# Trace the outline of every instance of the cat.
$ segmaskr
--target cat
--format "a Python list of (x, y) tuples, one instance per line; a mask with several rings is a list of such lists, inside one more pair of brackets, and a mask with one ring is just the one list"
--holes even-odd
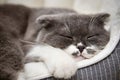
[(38, 22), (40, 28), (41, 28), (36, 39), (36, 42), (43, 42), (48, 44), (54, 47), (62, 49), (66, 52), (75, 56), (77, 56), (81, 55), (87, 58), (91, 58), (94, 54), (96, 54), (105, 47), (105, 46), (109, 40), (109, 31), (104, 27), (106, 27), (106, 23), (110, 15), (106, 13), (97, 14), (93, 15), (80, 15), (76, 13), (70, 13), (66, 14), (62, 13), (64, 14), (57, 14), (43, 15), (39, 17), (38, 17), (36, 21)]
[(0, 80), (17, 80), (19, 72), (23, 69), (24, 65), (23, 62), (24, 64), (24, 54), (22, 49), (21, 44), (19, 40), (21, 38), (23, 38), (25, 32), (27, 27), (29, 12), (30, 14), (30, 9), (26, 7), (22, 6), (8, 5), (0, 5)]
[[(41, 30), (40, 24), (38, 24), (36, 19), (41, 15), (41, 16), (46, 15), (63, 13), (64, 14), (72, 13), (76, 13), (75, 11), (67, 9), (53, 8), (44, 8), (42, 9), (37, 9), (35, 10), (34, 8), (31, 14), (32, 15), (29, 19), (28, 28), (24, 37), (25, 42), (26, 41), (29, 41), (33, 43), (32, 45), (28, 43), (25, 47), (28, 46), (30, 46), (29, 50), (25, 53), (27, 53), (26, 60), (25, 60), (27, 63), (37, 61), (37, 62), (42, 61), (44, 62), (47, 67), (49, 72), (50, 72), (50, 74), (57, 78), (65, 78), (65, 79), (69, 78), (74, 75), (77, 70), (77, 66), (75, 61), (72, 56), (68, 54), (61, 49), (50, 45), (51, 44), (45, 43), (42, 41), (37, 41), (37, 40), (39, 37), (39, 33)], [(43, 71), (43, 69), (40, 70)]]
[[(87, 15), (82, 15), (75, 12), (72, 12), (64, 13), (58, 11), (58, 13), (46, 14), (44, 12), (45, 8), (41, 14), (40, 16), (38, 13), (38, 16), (31, 22), (29, 23), (33, 25), (31, 27), (27, 27), (32, 29), (28, 29), (26, 30), (30, 30), (26, 33), (25, 40), (31, 41), (37, 43), (37, 44), (32, 46), (32, 48), (28, 52), (26, 58), (28, 62), (37, 61), (43, 61), (47, 67), (49, 72), (55, 77), (60, 78), (69, 78), (75, 73), (77, 69), (76, 64), (73, 58), (75, 56), (80, 56), (80, 55), (86, 58), (90, 58), (101, 51), (109, 41), (109, 32), (105, 27), (110, 15), (106, 13), (93, 14)], [(37, 27), (39, 31), (34, 30), (32, 34), (28, 37), (29, 33), (30, 33), (34, 26), (38, 26)], [(33, 21), (36, 21), (36, 23), (34, 22)], [(44, 43), (45, 45), (41, 44)], [(37, 34), (36, 36), (34, 35)]]
[[(75, 11), (64, 9), (43, 9), (45, 8), (38, 9), (34, 9), (30, 8), (20, 5), (11, 5), (8, 4), (4, 5), (0, 5), (0, 40), (0, 80), (19, 80), (20, 77), (21, 79), (21, 74), (23, 71), (25, 61), (25, 57), (27, 53), (28, 49), (29, 51), (29, 47), (28, 45), (26, 49), (26, 43), (28, 44), (29, 41), (35, 41), (31, 40), (31, 36), (34, 36), (33, 40), (35, 38), (36, 38), (37, 33), (39, 30), (39, 28), (35, 23), (34, 19), (36, 19), (39, 15), (44, 14), (50, 14), (63, 12), (64, 13), (73, 12)], [(74, 60), (73, 61), (72, 57), (66, 56), (67, 59), (71, 61), (71, 63), (66, 61), (66, 63), (73, 67), (72, 69), (70, 66), (70, 71), (68, 70), (65, 71), (65, 74), (69, 74), (68, 78), (69, 77), (73, 75), (74, 73), (75, 75), (76, 68), (77, 70)], [(62, 60), (63, 61), (56, 61), (56, 63), (58, 63), (60, 62), (61, 66), (60, 71), (62, 68), (62, 67), (64, 68), (63, 64), (61, 64), (64, 61)], [(63, 52), (63, 55), (61, 56), (66, 55), (63, 51), (59, 49), (59, 51)], [(61, 78), (66, 76), (60, 74), (62, 75)], [(57, 51), (54, 51), (55, 49), (53, 51), (55, 55), (55, 53)], [(57, 73), (54, 74), (58, 74), (59, 71), (59, 69)], [(60, 56), (62, 54), (61, 52)], [(34, 23), (35, 25), (33, 26)], [(53, 66), (56, 64), (52, 65)], [(68, 73), (70, 72), (71, 74)], [(52, 55), (51, 53), (50, 55)], [(53, 60), (55, 60), (54, 58)], [(64, 60), (66, 60), (65, 58)], [(27, 40), (28, 39), (30, 40)], [(59, 56), (58, 57), (59, 59)]]
[[(80, 15), (75, 12), (76, 11), (65, 9), (54, 9), (46, 8), (48, 9), (43, 8), (39, 9), (34, 9), (26, 7), (19, 5), (0, 5), (0, 57), (0, 79), (3, 80), (17, 80), (19, 76), (19, 75), (23, 69), (26, 57), (33, 58), (33, 57), (37, 57), (38, 61), (43, 61), (46, 65), (51, 74), (58, 78), (69, 78), (73, 75), (74, 75), (77, 69), (76, 63), (75, 62), (73, 58), (70, 54), (78, 54), (81, 52), (79, 51), (84, 51), (82, 48), (82, 50), (78, 48), (78, 43), (84, 45), (84, 47), (88, 46), (95, 45), (94, 41), (91, 39), (96, 39), (97, 41), (98, 42), (95, 41), (97, 44), (98, 49), (106, 45), (109, 39), (109, 32), (107, 32), (104, 28), (104, 24), (106, 20), (109, 16), (110, 15), (106, 13), (93, 15)], [(22, 43), (24, 42), (22, 41), (29, 41), (27, 42), (37, 43), (31, 46), (30, 45), (30, 49), (25, 49), (26, 45)], [(88, 36), (91, 41), (87, 42), (86, 42), (83, 37), (83, 36)], [(89, 29), (89, 37), (88, 35), (87, 28), (91, 28)], [(73, 46), (72, 51), (70, 51), (71, 46)], [(83, 27), (80, 26), (82, 25)], [(98, 38), (99, 35), (99, 40)]]

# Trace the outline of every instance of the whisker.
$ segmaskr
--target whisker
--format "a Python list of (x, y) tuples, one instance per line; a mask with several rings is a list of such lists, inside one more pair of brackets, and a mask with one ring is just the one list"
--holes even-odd
[(72, 33), (67, 24), (66, 23), (64, 24), (67, 30), (68, 30), (71, 35), (72, 35)]

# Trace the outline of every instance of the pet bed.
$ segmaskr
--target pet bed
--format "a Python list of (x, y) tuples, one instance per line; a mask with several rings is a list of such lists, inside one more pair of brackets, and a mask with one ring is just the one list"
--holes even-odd
[[(104, 49), (98, 54), (97, 55), (90, 59), (86, 59), (81, 61), (77, 63), (78, 67), (78, 70), (75, 76), (74, 76), (70, 79), (67, 80), (120, 80), (120, 40), (119, 42), (120, 38), (120, 24), (119, 26), (120, 20), (117, 21), (113, 21), (111, 24), (110, 33), (110, 40)], [(50, 75), (46, 69), (46, 68), (43, 64), (43, 63), (39, 62), (41, 63), (30, 63), (25, 65), (25, 74), (28, 74), (26, 75), (28, 80), (65, 80), (63, 79), (56, 79)], [(39, 67), (43, 67), (44, 71), (41, 75), (41, 73), (39, 73)]]

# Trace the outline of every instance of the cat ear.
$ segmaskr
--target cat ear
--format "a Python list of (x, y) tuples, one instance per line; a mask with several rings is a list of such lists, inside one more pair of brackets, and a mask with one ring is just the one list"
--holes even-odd
[(96, 22), (97, 26), (101, 26), (102, 27), (103, 26), (106, 31), (109, 31), (110, 27), (110, 26), (107, 25), (107, 23), (109, 20), (110, 14), (106, 13), (101, 13), (99, 14), (98, 14), (94, 16), (95, 20), (95, 24)]
[(91, 20), (91, 24), (95, 25), (90, 27), (89, 28), (92, 32), (94, 28), (102, 27), (103, 28), (108, 31), (108, 25), (106, 29), (106, 24), (109, 20), (110, 14), (106, 13), (98, 13), (100, 14), (96, 14), (92, 16)]
[(110, 14), (106, 13), (101, 13), (103, 14), (99, 14), (98, 18), (99, 20), (97, 21), (102, 22), (100, 23), (104, 25), (104, 29), (107, 31), (109, 31), (110, 27), (110, 26), (106, 24), (109, 20)]
[(36, 20), (36, 23), (39, 24), (40, 29), (50, 27), (50, 24), (53, 23), (54, 19), (54, 18), (49, 15), (41, 15), (43, 16), (39, 16)]
[(49, 17), (51, 16), (47, 15), (41, 15), (43, 16), (39, 16), (36, 20), (35, 22), (31, 22), (30, 27), (29, 26), (25, 35), (25, 40), (29, 41), (33, 41), (31, 42), (35, 41), (38, 34), (41, 30), (41, 29), (45, 28), (50, 27), (50, 24), (52, 24), (51, 20), (53, 19)]
[[(103, 23), (103, 24), (109, 21), (110, 14), (107, 13), (101, 13), (96, 15), (95, 17), (96, 17), (98, 23)], [(97, 17), (96, 16), (97, 16)]]

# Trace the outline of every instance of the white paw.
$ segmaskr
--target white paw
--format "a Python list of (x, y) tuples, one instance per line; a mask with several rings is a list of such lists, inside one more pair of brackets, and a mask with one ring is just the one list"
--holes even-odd
[(43, 76), (46, 75), (50, 75), (48, 74), (49, 72), (47, 68), (43, 62), (33, 62), (25, 64), (24, 71), (26, 72), (24, 72), (26, 79), (24, 80), (38, 80), (45, 77)]
[(52, 55), (48, 57), (50, 58), (45, 60), (45, 64), (47, 65), (48, 69), (53, 76), (57, 78), (65, 78), (63, 79), (71, 78), (75, 73), (77, 69), (76, 63), (75, 62), (73, 58), (67, 54), (62, 52), (63, 53), (55, 54), (53, 55), (55, 56)]
[(65, 53), (66, 52), (60, 49), (56, 48), (46, 45), (39, 45), (41, 46), (36, 46), (28, 53), (26, 57), (37, 57), (41, 58), (39, 60), (45, 61), (44, 62), (50, 73), (52, 75), (57, 78), (69, 78), (74, 75), (77, 69), (76, 63), (75, 61), (69, 54)]

